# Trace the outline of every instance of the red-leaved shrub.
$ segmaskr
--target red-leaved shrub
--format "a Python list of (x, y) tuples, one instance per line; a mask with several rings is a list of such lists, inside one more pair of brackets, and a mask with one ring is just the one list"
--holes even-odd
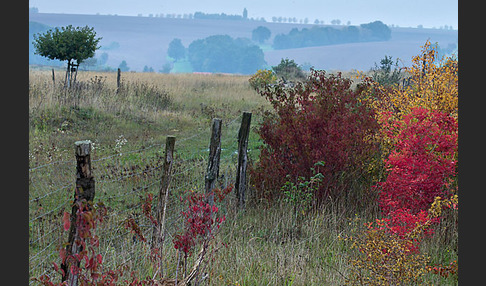
[(319, 203), (330, 195), (340, 195), (345, 188), (345, 183), (352, 181), (353, 176), (360, 176), (359, 170), (370, 161), (369, 159), (377, 150), (377, 145), (373, 139), (378, 127), (373, 111), (361, 102), (361, 98), (365, 85), (361, 86), (354, 91), (351, 87), (351, 81), (341, 77), (340, 72), (336, 75), (326, 75), (324, 71), (312, 70), (307, 80), (298, 83), (292, 88), (285, 87), (283, 84), (263, 87), (259, 92), (269, 100), (274, 109), (273, 113), (267, 112), (258, 132), (264, 143), (261, 152), (259, 161), (251, 170), (252, 178), (255, 186), (259, 191), (260, 196), (270, 200), (281, 195), (280, 189), (288, 179), (287, 175), (296, 180), (300, 177), (310, 178), (313, 174), (311, 170), (316, 162), (324, 161), (324, 166), (319, 170), (324, 176), (323, 182), (313, 195)]
[(391, 114), (385, 116), (382, 125), (387, 135), (394, 143), (393, 149), (385, 162), (385, 167), (388, 172), (387, 180), (377, 184), (380, 198), (380, 206), (384, 214), (387, 215), (400, 209), (413, 214), (429, 209), (436, 196), (445, 196), (445, 187), (456, 174), (458, 126), (457, 122), (453, 117), (437, 111), (432, 111), (422, 108), (413, 108), (411, 113), (403, 116), (403, 120), (392, 119)]

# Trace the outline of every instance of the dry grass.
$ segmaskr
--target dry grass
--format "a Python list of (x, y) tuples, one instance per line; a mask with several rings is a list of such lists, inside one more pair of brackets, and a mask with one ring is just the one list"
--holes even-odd
[[(234, 153), (241, 111), (248, 110), (253, 112), (252, 125), (256, 126), (264, 109), (270, 105), (249, 86), (247, 76), (179, 74), (122, 73), (123, 89), (116, 95), (116, 73), (79, 72), (77, 81), (91, 86), (79, 89), (77, 93), (65, 93), (60, 87), (63, 72), (56, 73), (58, 87), (52, 88), (51, 71), (30, 71), (29, 84), (29, 162), (32, 169), (29, 173), (29, 256), (31, 277), (50, 272), (57, 279), (59, 275), (52, 272), (51, 262), (60, 262), (57, 250), (66, 239), (61, 226), (62, 215), (73, 195), (73, 145), (76, 140), (89, 139), (94, 142), (93, 161), (97, 192), (95, 200), (108, 206), (108, 216), (97, 230), (100, 240), (99, 250), (106, 268), (126, 267), (125, 276), (119, 280), (129, 279), (130, 271), (135, 271), (139, 278), (154, 277), (163, 281), (148, 258), (150, 251), (148, 245), (137, 240), (122, 224), (127, 217), (135, 218), (150, 242), (151, 232), (150, 222), (142, 216), (141, 203), (146, 193), (158, 194), (160, 183), (160, 159), (163, 154), (163, 144), (167, 135), (176, 135), (176, 162), (167, 219), (168, 235), (164, 248), (164, 278), (175, 278), (177, 256), (171, 240), (181, 224), (179, 196), (185, 190), (203, 190), (210, 122), (213, 117), (221, 117), (223, 121), (222, 152), (219, 183), (224, 186), (234, 181), (236, 158)], [(355, 234), (363, 229), (363, 223), (377, 218), (376, 209), (371, 206), (352, 210), (345, 201), (329, 203), (319, 212), (308, 214), (304, 219), (295, 217), (291, 206), (285, 203), (268, 206), (262, 202), (250, 201), (245, 212), (235, 212), (235, 194), (231, 193), (219, 208), (227, 217), (208, 254), (209, 262), (205, 267), (210, 285), (342, 285), (349, 274), (349, 258), (355, 255), (340, 237)], [(432, 239), (424, 243), (424, 248), (437, 262), (457, 259), (457, 254), (449, 246), (454, 244)], [(253, 129), (250, 134), (250, 157), (256, 161), (260, 142)], [(426, 279), (433, 285), (456, 285), (457, 279), (439, 279), (434, 276)], [(196, 259), (195, 254), (187, 260), (187, 269), (191, 268)], [(159, 101), (166, 95), (170, 101)], [(120, 138), (126, 138), (126, 143), (120, 144)]]
[(175, 75), (150, 73), (122, 73), (122, 88), (116, 94), (116, 73), (96, 72), (79, 72), (77, 78), (80, 88), (69, 91), (63, 90), (64, 71), (56, 71), (56, 86), (53, 87), (50, 71), (31, 70), (29, 76), (29, 85), (30, 151), (33, 152), (42, 142), (44, 147), (53, 145), (61, 149), (70, 149), (73, 142), (82, 138), (96, 140), (99, 146), (112, 145), (121, 134), (134, 145), (136, 140), (139, 145), (163, 141), (166, 135), (174, 135), (180, 138), (184, 138), (207, 128), (212, 118), (217, 117), (228, 120), (238, 117), (242, 111), (251, 111), (255, 114), (254, 122), (259, 119), (257, 113), (268, 104), (265, 100), (249, 87), (247, 76), (216, 75), (212, 76), (196, 74)]

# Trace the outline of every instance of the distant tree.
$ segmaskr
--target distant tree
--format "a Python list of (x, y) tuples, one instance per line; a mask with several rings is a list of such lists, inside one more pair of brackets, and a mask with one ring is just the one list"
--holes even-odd
[(162, 73), (166, 74), (170, 73), (170, 72), (173, 67), (171, 63), (165, 63), (162, 67), (162, 69), (158, 71), (160, 71)]
[(276, 49), (284, 49), (291, 48), (293, 47), (293, 43), (291, 37), (291, 36), (283, 34), (279, 34), (275, 36), (273, 42), (273, 48)]
[(248, 12), (246, 8), (244, 8), (243, 13), (243, 19), (245, 19), (245, 21), (248, 17)]
[(331, 24), (334, 25), (340, 25), (341, 21), (338, 19), (333, 19), (332, 21), (331, 19)]
[(59, 28), (57, 27), (53, 30), (51, 29), (44, 33), (34, 35), (34, 45), (35, 53), (53, 60), (55, 59), (68, 62), (66, 74), (66, 82), (69, 88), (71, 84), (72, 76), (75, 71), (77, 73), (77, 67), (85, 60), (94, 56), (96, 50), (100, 48), (98, 44), (102, 37), (96, 38), (96, 33), (93, 28), (87, 26), (83, 27), (74, 27), (71, 25)]
[(271, 35), (271, 31), (266, 27), (262, 26), (260, 26), (258, 27), (252, 31), (252, 40), (259, 42), (261, 44), (266, 40), (268, 40), (269, 39)]
[(375, 62), (375, 68), (371, 69), (372, 73), (372, 79), (376, 82), (383, 86), (390, 86), (398, 84), (402, 78), (401, 74), (401, 70), (398, 65), (398, 58), (394, 63), (391, 56), (385, 56), (381, 61), (379, 67)]
[(120, 64), (118, 68), (121, 68), (119, 69), (123, 72), (126, 72), (130, 70), (130, 68), (128, 66), (126, 61), (124, 59)]
[(254, 73), (266, 64), (263, 51), (257, 46), (251, 45), (242, 49), (242, 53), (239, 59), (238, 68), (238, 72), (244, 74), (250, 74)]
[(215, 35), (193, 41), (188, 48), (188, 59), (194, 71), (201, 72), (212, 72), (235, 73), (251, 74), (262, 68), (265, 64), (263, 51), (258, 46), (252, 45), (250, 40), (241, 38), (234, 39), (227, 35)]
[(276, 16), (272, 16), (272, 22), (277, 22), (277, 17)]
[(290, 60), (288, 58), (284, 59), (281, 59), (281, 62), (276, 66), (272, 66), (272, 69), (274, 72), (278, 77), (282, 77), (286, 80), (301, 80), (305, 78), (305, 74), (303, 72), (302, 68), (293, 61), (295, 60)]
[(364, 29), (368, 29), (371, 33), (370, 40), (389, 40), (391, 37), (391, 29), (386, 25), (380, 21), (376, 21), (365, 24), (361, 24), (360, 26)]
[(184, 59), (186, 55), (186, 50), (181, 41), (181, 39), (175, 38), (169, 43), (169, 47), (167, 52), (168, 56), (172, 58), (176, 61), (180, 59)]
[(146, 64), (143, 69), (143, 72), (154, 72), (153, 68), (152, 67), (148, 67)]
[(308, 24), (309, 23), (309, 19), (307, 18), (308, 17), (304, 18), (304, 24)]

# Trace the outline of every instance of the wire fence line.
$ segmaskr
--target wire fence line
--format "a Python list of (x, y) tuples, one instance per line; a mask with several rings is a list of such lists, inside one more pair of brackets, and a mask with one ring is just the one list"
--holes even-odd
[[(152, 233), (151, 222), (143, 216), (141, 205), (149, 193), (154, 196), (154, 203), (158, 196), (158, 192), (161, 185), (161, 173), (165, 143), (153, 144), (147, 147), (122, 152), (101, 158), (92, 158), (92, 170), (96, 185), (96, 195), (94, 201), (103, 203), (108, 211), (107, 217), (96, 231), (101, 240), (99, 252), (105, 254), (122, 252), (126, 256), (126, 261), (132, 260), (135, 264), (137, 257), (136, 251), (138, 243), (124, 225), (127, 218), (134, 218), (142, 228), (145, 236), (150, 237)], [(74, 195), (76, 175), (76, 161), (62, 160), (29, 168), (29, 274), (31, 278), (46, 274), (54, 278), (59, 275), (53, 272), (52, 262), (59, 263), (59, 250), (67, 240), (67, 232), (63, 231), (62, 218), (64, 212), (70, 213)], [(210, 128), (185, 138), (176, 139), (170, 189), (170, 194), (166, 224), (166, 233), (170, 239), (181, 224), (179, 196), (189, 190), (204, 190), (204, 180), (209, 152)], [(225, 186), (234, 182), (236, 169), (239, 123), (240, 115), (222, 124), (221, 139), (220, 172), (220, 185)], [(115, 258), (107, 255), (106, 264), (118, 263)], [(30, 280), (31, 285), (36, 282)]]

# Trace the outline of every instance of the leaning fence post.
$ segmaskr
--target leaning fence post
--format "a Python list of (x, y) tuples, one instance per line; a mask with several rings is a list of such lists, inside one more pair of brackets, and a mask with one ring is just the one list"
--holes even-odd
[(121, 73), (121, 69), (119, 67), (117, 70), (117, 86), (116, 93), (118, 93), (120, 86)]
[(246, 174), (247, 168), (248, 155), (247, 157), (248, 140), (250, 128), (251, 118), (252, 113), (248, 112), (243, 112), (243, 116), (241, 124), (238, 135), (238, 165), (237, 170), (235, 187), (237, 199), (238, 208), (243, 209), (245, 206)]
[(219, 175), (219, 168), (221, 148), (221, 124), (222, 120), (218, 118), (213, 118), (212, 123), (211, 136), (209, 150), (209, 158), (205, 180), (205, 191), (208, 196), (208, 202), (211, 206), (214, 205), (214, 195), (213, 190), (215, 187), (215, 182)]
[[(89, 211), (95, 195), (95, 182), (92, 174), (90, 153), (91, 149), (91, 141), (88, 140), (84, 141), (79, 141), (75, 142), (76, 168), (76, 184), (74, 197), (70, 219), (70, 226), (68, 239), (68, 243), (66, 246), (67, 257), (71, 257), (76, 254), (82, 251), (83, 245), (74, 242), (81, 239), (79, 236), (79, 232), (76, 226), (77, 214), (80, 204), (87, 202), (86, 207)], [(67, 259), (61, 264), (61, 269), (65, 270), (61, 281), (67, 281), (69, 285), (78, 285), (78, 277), (75, 271), (71, 271), (71, 266), (79, 267), (79, 261), (74, 261), (71, 259)]]
[[(165, 159), (163, 165), (163, 170), (161, 182), (161, 186), (159, 192), (159, 197), (157, 211), (157, 225), (153, 228), (152, 244), (152, 248), (159, 248), (160, 257), (163, 257), (161, 252), (165, 237), (165, 220), (167, 204), (168, 203), (169, 187), (171, 179), (171, 174), (173, 162), (173, 155), (175, 143), (175, 136), (167, 136), (166, 141), (165, 155)], [(159, 265), (162, 277), (163, 275), (162, 260)]]

